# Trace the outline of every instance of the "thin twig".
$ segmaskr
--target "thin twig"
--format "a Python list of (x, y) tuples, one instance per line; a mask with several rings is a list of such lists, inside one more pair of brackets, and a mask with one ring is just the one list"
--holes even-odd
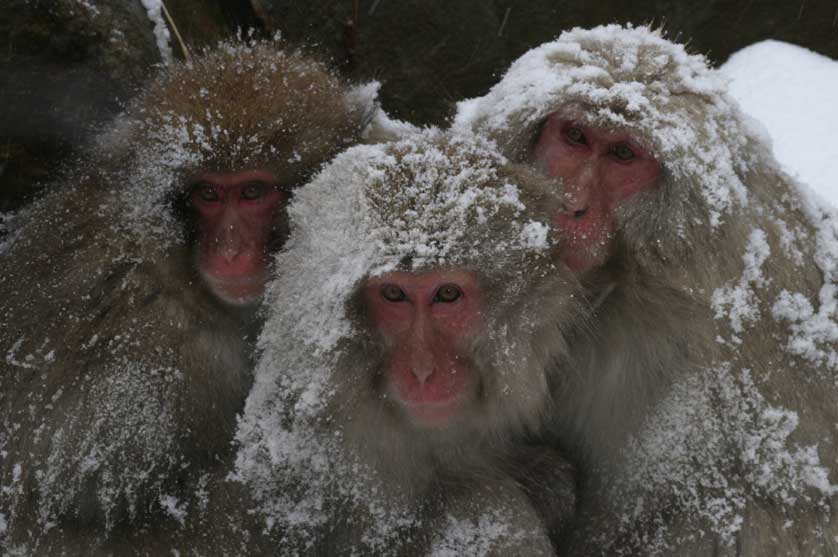
[(187, 61), (191, 61), (191, 57), (190, 53), (183, 40), (174, 21), (166, 7), (164, 2), (161, 0), (160, 4), (163, 12), (169, 25), (174, 33), (180, 47), (185, 60)]
[(378, 6), (381, 1), (382, 0), (374, 0), (374, 1), (368, 12), (368, 15), (372, 15)]
[(506, 11), (503, 19), (498, 31), (497, 36), (500, 37), (502, 36), (504, 30), (506, 25), (512, 8), (510, 6)]

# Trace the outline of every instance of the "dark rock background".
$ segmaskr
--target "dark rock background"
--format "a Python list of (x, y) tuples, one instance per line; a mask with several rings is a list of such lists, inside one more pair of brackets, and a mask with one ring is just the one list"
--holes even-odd
[[(485, 93), (511, 61), (530, 48), (558, 36), (563, 29), (613, 22), (651, 23), (665, 28), (670, 37), (689, 44), (692, 51), (707, 55), (715, 64), (722, 64), (732, 52), (768, 37), (797, 44), (838, 60), (838, 3), (833, 0), (707, 0), (698, 3), (681, 0), (434, 0), (164, 0), (187, 46), (194, 50), (242, 29), (254, 28), (261, 36), (279, 32), (289, 42), (313, 45), (345, 75), (356, 80), (375, 78), (383, 81), (382, 104), (395, 117), (421, 124), (444, 124), (456, 100)], [(0, 15), (0, 213), (20, 207), (89, 141), (98, 124), (116, 114), (124, 101), (160, 60), (149, 20), (139, 0), (2, 0)], [(172, 50), (179, 57), (179, 47), (173, 37)]]
[[(0, 214), (20, 207), (44, 185), (49, 184), (62, 165), (85, 147), (99, 125), (119, 111), (125, 100), (154, 70), (161, 60), (152, 30), (153, 26), (140, 0), (0, 0)], [(187, 44), (197, 47), (215, 43), (238, 28), (259, 25), (248, 2), (226, 2), (211, 0), (167, 0), (166, 4)], [(178, 55), (178, 47), (173, 37), (172, 50)]]

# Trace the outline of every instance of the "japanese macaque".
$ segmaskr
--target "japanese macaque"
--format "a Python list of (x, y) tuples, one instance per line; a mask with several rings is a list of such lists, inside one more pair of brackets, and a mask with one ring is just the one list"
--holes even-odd
[[(571, 555), (823, 555), (838, 552), (838, 526), (833, 509), (838, 491), (838, 343), (836, 271), (838, 260), (838, 220), (834, 211), (822, 207), (778, 167), (759, 125), (745, 117), (726, 93), (724, 79), (708, 68), (704, 57), (691, 55), (648, 28), (612, 25), (588, 30), (574, 29), (524, 55), (486, 96), (461, 103), (454, 126), (494, 139), (510, 160), (528, 165), (541, 175), (527, 186), (545, 192), (552, 230), (560, 236), (555, 259), (575, 275), (588, 311), (564, 344), (535, 346), (537, 353), (551, 353), (552, 424), (548, 432), (563, 444), (582, 477), (579, 514), (558, 550)], [(563, 315), (555, 314), (556, 325), (570, 328)]]
[[(283, 50), (270, 43), (229, 42), (188, 62), (166, 67), (102, 136), (94, 153), (75, 170), (67, 184), (32, 207), (0, 260), (0, 533), (4, 553), (47, 554), (78, 546), (83, 554), (127, 551), (156, 528), (200, 526), (200, 511), (207, 507), (207, 485), (221, 484), (232, 463), (234, 429), (252, 380), (252, 348), (260, 323), (257, 310), (271, 266), (271, 255), (286, 241), (287, 229), (286, 203), (292, 191), (338, 151), (359, 140), (375, 110), (375, 84), (352, 88), (337, 78), (322, 64), (301, 53)], [(241, 546), (212, 545), (212, 551), (242, 552)], [(242, 508), (230, 513), (231, 521), (246, 514)]]
[[(444, 554), (495, 555), (554, 555), (547, 531), (560, 530), (575, 507), (575, 477), (560, 451), (526, 444), (528, 436), (538, 431), (548, 408), (547, 353), (538, 347), (563, 343), (565, 330), (555, 322), (576, 324), (582, 312), (575, 297), (555, 295), (564, 286), (576, 285), (571, 273), (553, 265), (548, 226), (538, 219), (539, 197), (525, 198), (516, 185), (519, 171), (484, 143), (427, 130), (392, 144), (354, 147), (341, 154), (309, 184), (299, 190), (289, 210), (293, 242), (276, 259), (281, 271), (267, 293), (268, 316), (260, 339), (261, 355), (238, 433), (237, 477), (250, 487), (266, 525), (284, 536), (279, 554), (359, 554), (410, 555)], [(552, 523), (542, 521), (528, 497), (550, 493)]]

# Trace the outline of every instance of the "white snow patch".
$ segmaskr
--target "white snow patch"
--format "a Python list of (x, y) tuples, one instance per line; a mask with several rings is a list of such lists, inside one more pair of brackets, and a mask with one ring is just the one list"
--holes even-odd
[(500, 511), (482, 513), (477, 519), (462, 519), (449, 515), (441, 535), (434, 539), (429, 553), (430, 557), (477, 557), (491, 555), (494, 547), (500, 542), (504, 545), (508, 546), (524, 537), (524, 532), (514, 531), (510, 526), (511, 518)]
[(836, 107), (836, 92), (838, 88), (838, 61), (795, 45), (773, 40), (767, 40), (748, 46), (733, 54), (720, 70), (730, 81), (730, 93), (740, 104), (745, 112), (760, 121), (771, 136), (775, 156), (786, 170), (814, 189), (834, 206), (838, 206), (838, 142), (835, 137), (838, 126), (838, 111)]
[(181, 527), (185, 524), (185, 520), (187, 515), (187, 509), (188, 505), (184, 502), (182, 505), (176, 496), (166, 494), (160, 496), (159, 502), (164, 511), (171, 517), (180, 523)]
[(760, 315), (756, 290), (766, 284), (766, 279), (762, 273), (761, 267), (770, 255), (770, 248), (767, 242), (765, 231), (756, 229), (751, 232), (743, 259), (744, 270), (738, 284), (720, 288), (714, 291), (712, 297), (712, 306), (716, 313), (716, 319), (727, 317), (734, 332), (742, 334), (744, 322), (755, 322)]
[(790, 353), (802, 357), (815, 364), (824, 365), (831, 370), (838, 370), (838, 352), (835, 347), (838, 342), (838, 209), (825, 205), (805, 188), (800, 188), (802, 208), (815, 227), (815, 262), (823, 275), (823, 284), (818, 293), (816, 310), (813, 301), (808, 299), (804, 294), (791, 292), (785, 290), (780, 293), (772, 308), (772, 314), (775, 319), (789, 321), (790, 332), (787, 347)]
[(149, 20), (153, 23), (154, 27), (153, 32), (155, 36), (158, 49), (164, 64), (169, 65), (173, 60), (173, 56), (170, 44), (170, 33), (166, 24), (163, 13), (163, 4), (162, 0), (140, 0), (146, 10)]

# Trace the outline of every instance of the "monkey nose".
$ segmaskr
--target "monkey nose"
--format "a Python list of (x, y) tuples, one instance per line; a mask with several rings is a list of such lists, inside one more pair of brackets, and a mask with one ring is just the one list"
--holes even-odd
[(424, 384), (427, 379), (434, 373), (433, 367), (423, 367), (413, 366), (411, 369), (412, 374), (416, 377), (420, 384)]
[(432, 376), (435, 370), (435, 363), (433, 355), (427, 350), (419, 348), (413, 352), (410, 364), (410, 371), (419, 382), (420, 384), (424, 384), (427, 379)]
[(424, 384), (430, 376), (434, 374), (434, 367), (433, 362), (418, 362), (414, 361), (412, 366), (410, 366), (410, 371), (420, 384)]
[(565, 214), (577, 219), (582, 217), (586, 214), (588, 210), (587, 206), (579, 208), (565, 203), (560, 204), (560, 211)]
[(239, 250), (226, 247), (221, 250), (220, 254), (224, 261), (230, 263), (234, 262), (237, 258), (239, 254)]

